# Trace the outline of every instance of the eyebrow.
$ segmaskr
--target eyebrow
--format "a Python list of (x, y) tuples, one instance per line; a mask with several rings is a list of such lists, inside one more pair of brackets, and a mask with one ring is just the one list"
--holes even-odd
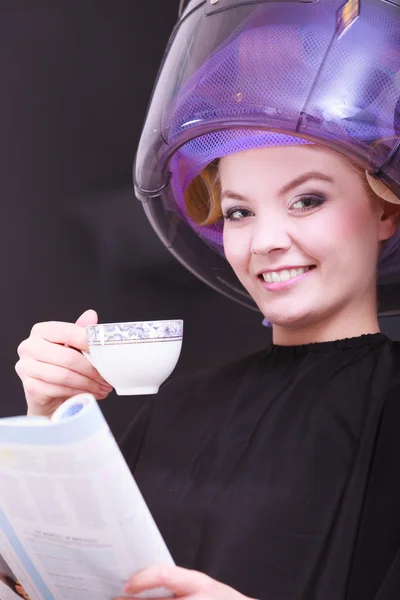
[[(278, 193), (279, 197), (288, 193), (297, 187), (305, 183), (311, 179), (315, 179), (328, 182), (330, 183), (334, 183), (333, 178), (322, 173), (315, 171), (311, 171), (301, 175), (282, 187)], [(226, 197), (240, 201), (247, 201), (246, 197), (240, 194), (234, 192), (230, 190), (224, 190), (221, 195), (221, 200)]]

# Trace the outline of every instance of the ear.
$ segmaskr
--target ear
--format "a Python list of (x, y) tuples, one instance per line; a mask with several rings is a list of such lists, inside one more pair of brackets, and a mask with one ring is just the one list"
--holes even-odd
[(378, 226), (379, 241), (383, 241), (389, 239), (395, 233), (397, 229), (400, 224), (400, 204), (396, 204), (382, 200), (380, 212), (380, 220)]

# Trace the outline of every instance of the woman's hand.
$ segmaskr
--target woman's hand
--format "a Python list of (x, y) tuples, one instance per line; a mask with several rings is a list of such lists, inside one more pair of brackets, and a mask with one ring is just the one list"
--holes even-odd
[(97, 313), (92, 310), (88, 310), (77, 320), (75, 324), (62, 322), (46, 322), (37, 324), (33, 327), (29, 338), (22, 342), (18, 348), (18, 354), (20, 358), (15, 367), (17, 373), (22, 381), (28, 407), (28, 415), (41, 415), (50, 417), (55, 410), (67, 399), (77, 394), (87, 392), (91, 393), (98, 399), (103, 399), (107, 397), (112, 388), (82, 354), (81, 350), (88, 351), (87, 338), (85, 326), (91, 324), (96, 324), (98, 320)]
[[(178, 598), (184, 598), (188, 600), (249, 600), (248, 598), (227, 585), (221, 583), (200, 572), (186, 569), (174, 566), (155, 566), (140, 572), (133, 576), (127, 583), (123, 592), (134, 596), (146, 590), (162, 587), (168, 590)], [(127, 597), (121, 597), (115, 600), (122, 600)]]

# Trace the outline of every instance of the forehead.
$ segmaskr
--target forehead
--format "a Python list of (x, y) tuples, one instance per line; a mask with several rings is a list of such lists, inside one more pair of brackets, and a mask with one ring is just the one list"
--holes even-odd
[(225, 156), (220, 161), (220, 174), (222, 186), (229, 183), (228, 185), (239, 184), (250, 179), (272, 184), (282, 185), (308, 171), (318, 171), (338, 181), (344, 175), (355, 178), (356, 174), (349, 164), (347, 160), (337, 153), (315, 145), (311, 146), (268, 147), (249, 150)]

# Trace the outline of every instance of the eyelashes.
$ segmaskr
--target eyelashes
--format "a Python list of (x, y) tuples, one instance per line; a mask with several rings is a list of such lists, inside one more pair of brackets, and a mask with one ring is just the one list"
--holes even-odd
[(236, 221), (241, 220), (247, 217), (254, 215), (254, 213), (248, 209), (244, 209), (239, 207), (232, 207), (223, 214), (223, 217), (225, 221)]
[[(325, 203), (327, 199), (325, 196), (318, 194), (305, 194), (294, 199), (294, 200), (289, 207), (289, 211), (293, 213), (298, 213), (311, 212)], [(250, 209), (239, 206), (233, 206), (223, 213), (223, 217), (224, 221), (236, 222), (241, 221), (256, 214)]]
[[(295, 202), (291, 206), (292, 209), (303, 211), (307, 210), (311, 210), (320, 206), (325, 203), (326, 199), (324, 196), (312, 194), (308, 194), (295, 199)], [(303, 206), (296, 206), (300, 204), (303, 204)]]

